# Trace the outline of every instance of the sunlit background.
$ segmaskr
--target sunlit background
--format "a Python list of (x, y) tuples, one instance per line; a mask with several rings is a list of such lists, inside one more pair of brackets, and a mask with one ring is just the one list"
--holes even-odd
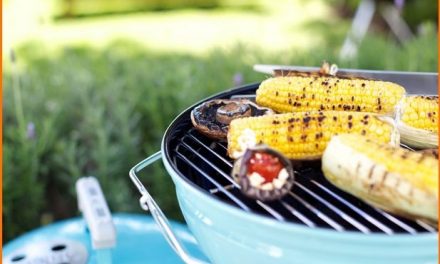
[[(74, 183), (80, 176), (93, 175), (99, 179), (112, 211), (139, 212), (136, 190), (129, 183), (128, 171), (137, 162), (158, 150), (163, 132), (175, 116), (184, 109), (211, 94), (243, 84), (261, 81), (268, 76), (251, 70), (254, 64), (279, 64), (309, 66), (319, 66), (323, 60), (334, 62), (341, 68), (420, 71), (437, 71), (437, 1), (397, 0), (393, 1), (319, 0), (110, 0), (7, 0), (3, 2), (3, 104), (4, 108), (3, 179), (3, 237), (5, 242), (36, 227), (53, 221), (78, 215)], [(174, 219), (182, 220), (175, 198), (172, 181), (159, 164), (152, 168), (144, 179), (161, 206)]]

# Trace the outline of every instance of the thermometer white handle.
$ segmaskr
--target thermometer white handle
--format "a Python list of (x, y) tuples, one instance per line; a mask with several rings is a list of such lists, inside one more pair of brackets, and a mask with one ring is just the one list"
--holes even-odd
[(92, 240), (92, 247), (95, 249), (101, 249), (114, 247), (116, 243), (116, 232), (112, 217), (99, 183), (95, 177), (82, 177), (76, 183), (76, 189), (79, 207), (88, 226)]

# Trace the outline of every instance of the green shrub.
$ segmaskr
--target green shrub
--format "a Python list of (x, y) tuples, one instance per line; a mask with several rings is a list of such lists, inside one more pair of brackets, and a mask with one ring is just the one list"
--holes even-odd
[(158, 10), (166, 10), (188, 8), (214, 8), (219, 6), (219, 0), (66, 0), (46, 0), (50, 6), (51, 17), (59, 18), (81, 16), (99, 15), (121, 13), (145, 11)]

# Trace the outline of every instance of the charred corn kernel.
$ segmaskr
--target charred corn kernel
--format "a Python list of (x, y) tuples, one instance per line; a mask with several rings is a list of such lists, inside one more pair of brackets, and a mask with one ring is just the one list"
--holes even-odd
[(402, 107), (402, 113), (401, 120), (409, 126), (420, 129), (427, 130), (433, 132), (438, 132), (438, 111), (439, 105), (438, 100), (438, 96), (408, 96), (404, 99), (404, 103)]
[(256, 100), (259, 105), (268, 107), (279, 112), (291, 112), (321, 110), (351, 111), (383, 113), (392, 113), (395, 107), (405, 94), (405, 89), (399, 85), (394, 83), (382, 81), (327, 76), (320, 76), (315, 73), (308, 76), (303, 74), (298, 76), (285, 76), (270, 78), (262, 82), (256, 92)]
[(257, 117), (244, 118), (233, 120), (230, 124), (228, 135), (228, 153), (231, 158), (239, 158), (246, 149), (259, 143), (263, 143), (279, 151), (291, 159), (307, 160), (320, 158), (331, 136), (341, 133), (354, 133), (374, 136), (381, 142), (391, 142), (393, 127), (389, 124), (377, 118), (375, 114), (369, 113), (334, 111), (314, 111), (312, 112), (299, 112)]
[(380, 143), (373, 138), (352, 134), (342, 134), (332, 138), (327, 147), (322, 157), (322, 169), (326, 178), (336, 186), (375, 206), (397, 214), (413, 218), (424, 218), (437, 221), (438, 195), (438, 160), (428, 153), (413, 152), (409, 150)]

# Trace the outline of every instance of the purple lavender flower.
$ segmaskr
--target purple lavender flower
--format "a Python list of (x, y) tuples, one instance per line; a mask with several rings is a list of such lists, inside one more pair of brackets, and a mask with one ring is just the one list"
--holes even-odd
[(236, 86), (240, 86), (243, 82), (243, 75), (240, 73), (236, 73), (235, 75), (234, 73), (233, 80), (233, 85)]
[(35, 130), (35, 126), (33, 122), (29, 122), (27, 125), (27, 128), (26, 132), (27, 138), (33, 140), (31, 139), (35, 139), (36, 134)]
[(405, 3), (405, 0), (394, 0), (394, 3), (397, 9), (402, 10)]

